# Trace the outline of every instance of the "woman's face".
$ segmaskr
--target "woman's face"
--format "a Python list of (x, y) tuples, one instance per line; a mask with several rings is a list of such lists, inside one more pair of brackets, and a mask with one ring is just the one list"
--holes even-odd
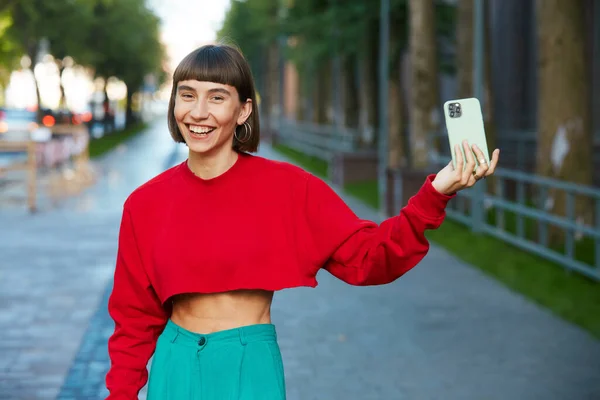
[(178, 126), (190, 151), (205, 154), (217, 152), (221, 149), (232, 149), (234, 132), (237, 126), (243, 124), (249, 116), (252, 110), (252, 103), (249, 98), (244, 104), (239, 101), (239, 96), (235, 87), (218, 83), (193, 80), (187, 80), (178, 82), (175, 98), (174, 116)]

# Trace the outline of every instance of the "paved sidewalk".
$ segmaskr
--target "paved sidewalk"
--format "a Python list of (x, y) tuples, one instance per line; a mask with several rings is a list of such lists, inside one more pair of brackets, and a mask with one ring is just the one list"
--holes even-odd
[[(359, 288), (346, 285), (322, 271), (317, 289), (301, 288), (277, 293), (273, 308), (285, 365), (289, 400), (447, 399), (451, 400), (508, 399), (600, 399), (600, 342), (520, 297), (435, 246), (421, 265), (393, 284), (377, 287)], [(135, 187), (187, 156), (182, 145), (175, 153), (165, 123), (161, 121), (104, 160), (100, 182), (85, 194), (54, 209), (45, 209), (33, 216), (17, 206), (0, 208), (0, 394), (0, 399), (101, 399), (106, 394), (103, 381), (108, 364), (105, 342), (113, 327), (105, 309), (114, 265), (119, 220), (123, 201)], [(350, 204), (362, 218), (379, 219), (375, 212), (348, 198)], [(269, 158), (282, 158), (263, 144), (260, 154)]]

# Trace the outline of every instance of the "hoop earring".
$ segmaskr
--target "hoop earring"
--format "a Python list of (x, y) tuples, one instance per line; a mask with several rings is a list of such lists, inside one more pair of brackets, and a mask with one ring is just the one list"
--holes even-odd
[(239, 125), (244, 127), (244, 134), (243, 139), (239, 137), (237, 129), (234, 132), (234, 136), (237, 141), (243, 144), (249, 141), (252, 135), (252, 128), (248, 122), (246, 121), (241, 125)]

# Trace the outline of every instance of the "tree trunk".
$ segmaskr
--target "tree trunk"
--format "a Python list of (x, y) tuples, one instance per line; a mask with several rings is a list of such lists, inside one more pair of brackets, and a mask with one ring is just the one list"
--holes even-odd
[[(134, 117), (132, 104), (133, 102), (133, 92), (134, 91), (130, 90), (130, 86), (127, 86), (126, 107), (126, 126), (128, 127), (132, 125), (136, 122)], [(114, 115), (113, 117), (113, 130), (114, 128)]]
[(405, 167), (407, 163), (405, 155), (405, 151), (402, 138), (403, 134), (403, 114), (402, 109), (401, 86), (400, 73), (396, 69), (389, 80), (389, 98), (388, 102), (389, 108), (389, 129), (388, 144), (389, 148), (388, 157), (388, 168), (395, 169)]
[(265, 46), (264, 50), (263, 77), (263, 91), (261, 94), (261, 116), (263, 119), (261, 123), (265, 137), (270, 137), (274, 134), (277, 123), (276, 119), (278, 107), (279, 89), (278, 85), (279, 79), (279, 69), (277, 43), (273, 42)]
[(406, 151), (404, 144), (404, 123), (402, 79), (402, 63), (404, 52), (400, 42), (402, 31), (398, 29), (390, 29), (389, 44), (392, 50), (390, 55), (391, 59), (388, 83), (389, 90), (387, 106), (389, 107), (388, 118), (388, 169), (394, 169), (403, 168), (407, 166)]
[(37, 42), (33, 41), (29, 46), (28, 51), (28, 56), (31, 61), (31, 66), (30, 66), (34, 81), (36, 93), (37, 104), (38, 106), (36, 112), (36, 116), (38, 123), (41, 123), (43, 115), (42, 108), (42, 102), (38, 79), (35, 74), (35, 69), (39, 51), (38, 49)]
[[(474, 63), (474, 0), (459, 0), (458, 4), (457, 29), (457, 63), (458, 97), (463, 98), (472, 97), (474, 93), (473, 83)], [(496, 129), (494, 117), (494, 110), (492, 84), (492, 68), (491, 59), (492, 51), (491, 34), (490, 30), (491, 25), (489, 9), (489, 1), (484, 1), (484, 20), (484, 36), (484, 83), (482, 104), (487, 142), (488, 149), (491, 153), (496, 147)], [(495, 187), (495, 181), (493, 176), (488, 183), (487, 187), (491, 193)]]
[[(537, 0), (536, 5), (538, 43), (539, 47), (538, 70), (539, 75), (538, 118), (537, 174), (586, 185), (592, 185), (592, 143), (590, 103), (584, 46), (585, 42), (583, 2), (568, 0)], [(566, 197), (563, 191), (549, 191), (547, 198), (541, 200), (546, 209), (560, 215), (566, 215)], [(575, 204), (575, 219), (588, 221), (591, 217), (591, 210), (589, 202), (578, 198)], [(550, 235), (551, 243), (559, 242), (562, 236), (556, 230), (552, 230)]]
[(310, 120), (309, 110), (310, 96), (310, 76), (307, 62), (303, 62), (298, 64), (299, 83), (299, 104), (297, 108), (296, 117), (296, 121), (305, 121)]
[[(492, 83), (492, 75), (493, 71), (492, 60), (492, 50), (491, 29), (492, 23), (491, 18), (489, 1), (484, 1), (484, 52), (484, 104), (483, 108), (484, 116), (484, 123), (486, 134), (488, 148), (489, 152), (493, 152), (497, 145), (497, 132), (494, 111), (494, 95)], [(492, 188), (494, 185), (490, 183), (489, 187)]]
[(379, 42), (378, 35), (373, 37), (373, 32), (376, 29), (370, 28), (371, 36), (369, 36), (368, 54), (365, 66), (365, 78), (367, 109), (367, 117), (366, 121), (369, 134), (369, 143), (374, 143), (376, 141), (378, 126), (378, 109), (379, 105), (378, 88), (378, 45), (375, 44)]
[(324, 60), (319, 63), (317, 76), (314, 82), (316, 85), (313, 92), (313, 103), (315, 107), (314, 119), (314, 123), (322, 125), (331, 124), (332, 108), (332, 97), (330, 88), (331, 86), (331, 60)]
[(355, 55), (344, 57), (342, 69), (343, 71), (342, 97), (344, 126), (353, 129), (358, 128), (360, 111), (359, 102), (359, 89), (357, 83), (356, 65), (357, 59)]
[(63, 74), (66, 68), (62, 60), (58, 59), (56, 61), (56, 65), (58, 70), (59, 82), (60, 95), (59, 104), (59, 109), (68, 109), (68, 107), (66, 97), (66, 93), (65, 88), (63, 82)]
[(363, 37), (357, 63), (359, 87), (358, 95), (359, 107), (359, 129), (361, 138), (361, 142), (367, 145), (371, 145), (375, 142), (378, 123), (378, 90), (377, 86), (378, 78), (377, 74), (378, 56), (378, 28), (377, 21), (368, 25)]
[(473, 11), (474, 0), (459, 0), (457, 10), (457, 53), (456, 62), (457, 70), (458, 98), (464, 98), (471, 97), (473, 93), (473, 21), (474, 15)]
[(267, 111), (267, 116), (272, 122), (279, 116), (280, 108), (279, 94), (280, 92), (279, 87), (281, 83), (280, 81), (279, 58), (279, 53), (277, 43), (273, 43), (269, 48), (268, 57), (269, 63), (268, 68), (269, 72), (268, 77), (268, 103), (269, 107)]
[(412, 168), (420, 170), (428, 167), (428, 135), (439, 130), (439, 120), (440, 114), (438, 101), (439, 93), (437, 54), (437, 47), (435, 33), (434, 0), (409, 0), (410, 20), (410, 37), (411, 73), (410, 136)]

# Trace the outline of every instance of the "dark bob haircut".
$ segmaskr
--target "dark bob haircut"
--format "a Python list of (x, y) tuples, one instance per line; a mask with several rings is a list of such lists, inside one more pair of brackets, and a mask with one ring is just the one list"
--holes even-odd
[[(174, 116), (175, 99), (179, 82), (189, 80), (212, 82), (228, 85), (235, 87), (239, 95), (240, 102), (245, 103), (248, 99), (252, 99), (252, 111), (247, 120), (251, 129), (251, 135), (249, 139), (242, 143), (234, 137), (233, 142), (233, 149), (239, 152), (256, 152), (260, 141), (260, 129), (258, 109), (253, 78), (248, 62), (237, 48), (224, 44), (218, 45), (206, 45), (197, 49), (188, 55), (180, 62), (173, 75), (173, 86), (169, 104), (168, 117), (168, 124), (171, 135), (175, 141), (181, 143), (185, 142)], [(238, 136), (244, 138), (246, 134), (242, 125), (236, 128)]]

